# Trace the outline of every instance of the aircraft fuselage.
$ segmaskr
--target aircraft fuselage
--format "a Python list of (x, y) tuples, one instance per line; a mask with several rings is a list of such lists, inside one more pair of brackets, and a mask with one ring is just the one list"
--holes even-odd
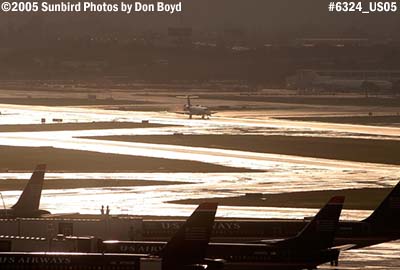
[[(210, 243), (208, 247), (206, 257), (212, 259), (221, 259), (225, 260), (224, 269), (261, 269), (268, 267), (287, 269), (294, 269), (313, 268), (320, 264), (337, 260), (340, 251), (331, 249), (314, 250), (312, 246), (301, 249), (297, 246), (290, 247), (286, 246), (271, 246), (264, 244), (215, 243), (214, 243)], [(161, 251), (167, 243), (165, 242), (124, 241), (105, 241), (103, 246), (106, 252), (115, 253), (155, 254)]]

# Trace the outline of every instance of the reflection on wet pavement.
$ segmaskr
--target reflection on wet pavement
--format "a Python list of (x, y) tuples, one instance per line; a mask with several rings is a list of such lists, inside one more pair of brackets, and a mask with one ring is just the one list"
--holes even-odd
[[(216, 117), (209, 121), (201, 120), (188, 120), (174, 114), (150, 112), (128, 112), (70, 107), (52, 107), (5, 105), (0, 118), (0, 124), (38, 124), (41, 118), (62, 118), (64, 122), (121, 121), (139, 122), (146, 119), (158, 124), (181, 125), (177, 127), (68, 131), (0, 133), (0, 145), (37, 146), (43, 145), (63, 148), (155, 157), (201, 161), (235, 167), (259, 169), (264, 172), (244, 173), (60, 173), (51, 172), (46, 175), (46, 181), (57, 179), (68, 179), (68, 181), (78, 181), (82, 179), (113, 179), (126, 180), (137, 179), (151, 181), (177, 181), (188, 182), (192, 184), (159, 186), (44, 190), (41, 207), (54, 213), (67, 212), (99, 213), (100, 204), (110, 205), (112, 214), (162, 215), (188, 216), (196, 206), (165, 203), (169, 201), (190, 198), (235, 196), (247, 193), (274, 193), (313, 190), (317, 190), (372, 187), (389, 187), (397, 184), (399, 173), (398, 166), (367, 163), (351, 162), (283, 155), (278, 155), (240, 151), (127, 142), (101, 141), (79, 138), (85, 136), (138, 135), (170, 135), (175, 133), (194, 134), (241, 134), (311, 136), (386, 139), (400, 139), (400, 129), (396, 128), (318, 123), (309, 123), (270, 119), (242, 119), (231, 117)], [(399, 243), (393, 242), (357, 250), (347, 251), (342, 254), (339, 268), (324, 266), (329, 269), (398, 269)], [(271, 218), (301, 218), (314, 215), (318, 209), (262, 207), (234, 207), (224, 206), (218, 210), (217, 216)], [(360, 220), (369, 215), (370, 211), (358, 211), (344, 210), (342, 219)], [(21, 191), (6, 191), (2, 192), (6, 205), (10, 206), (16, 201)], [(0, 179), (27, 179), (31, 173), (1, 173)]]
[[(137, 199), (119, 197), (113, 201), (116, 213), (132, 210), (132, 206), (144, 201), (151, 206), (146, 209), (135, 206), (134, 210), (143, 209), (144, 213), (155, 214), (168, 208), (170, 212), (179, 215), (182, 207), (167, 205), (163, 202), (177, 199), (222, 196), (232, 196), (251, 192), (274, 193), (295, 191), (390, 186), (396, 184), (398, 172), (397, 166), (367, 163), (351, 162), (283, 155), (194, 147), (86, 139), (78, 137), (88, 136), (172, 134), (176, 131), (191, 134), (261, 134), (284, 134), (288, 133), (317, 136), (357, 136), (358, 126), (352, 129), (350, 124), (345, 131), (343, 125), (332, 125), (322, 124), (324, 128), (308, 127), (300, 123), (289, 125), (287, 121), (268, 119), (214, 119), (209, 121), (181, 119), (167, 113), (106, 111), (99, 109), (93, 109), (70, 107), (54, 107), (3, 105), (10, 114), (0, 118), (0, 123), (37, 123), (42, 117), (61, 118), (66, 122), (105, 121), (113, 121), (118, 120), (139, 122), (144, 119), (155, 123), (179, 125), (175, 127), (95, 130), (56, 131), (40, 132), (0, 132), (0, 144), (20, 146), (49, 146), (68, 149), (96, 151), (108, 153), (200, 161), (228, 166), (264, 170), (259, 173), (214, 173), (198, 174), (172, 173), (168, 174), (152, 173), (141, 174), (135, 173), (92, 174), (72, 173), (59, 174), (53, 173), (47, 174), (47, 179), (100, 179), (104, 178), (194, 182), (198, 185), (143, 187), (146, 192)], [(86, 189), (81, 191), (75, 189), (70, 191), (66, 190), (57, 195), (68, 194), (67, 202), (57, 207), (46, 204), (51, 192), (45, 191), (42, 203), (53, 210), (65, 212), (66, 206), (74, 211), (96, 212), (97, 206), (91, 206), (88, 202), (85, 209), (74, 209), (74, 200), (79, 208), (82, 194), (86, 197), (103, 195), (112, 198), (112, 193), (118, 192), (118, 189)], [(379, 136), (392, 136), (400, 133), (398, 129), (383, 129)], [(128, 193), (134, 193), (142, 187), (130, 187), (120, 191), (131, 197), (139, 197)], [(371, 132), (363, 133), (361, 137), (377, 136), (375, 127), (371, 127)], [(9, 192), (4, 192), (7, 205), (14, 199)], [(1, 179), (17, 177), (13, 174), (2, 174)], [(240, 214), (230, 211), (237, 217)], [(22, 174), (18, 177), (28, 177)]]
[[(46, 174), (46, 181), (51, 181), (55, 179), (68, 179), (68, 181), (78, 181), (82, 179), (105, 179), (190, 182), (194, 184), (133, 187), (96, 188), (57, 190), (44, 190), (41, 206), (54, 212), (69, 212), (98, 213), (99, 201), (107, 200), (108, 204), (113, 205), (113, 213), (132, 214), (155, 214), (184, 215), (189, 214), (193, 207), (164, 203), (168, 201), (190, 198), (218, 197), (235, 196), (253, 192), (276, 193), (295, 191), (374, 187), (391, 187), (398, 181), (389, 175), (383, 178), (380, 171), (374, 172), (361, 171), (349, 173), (344, 170), (335, 170), (335, 174), (330, 169), (311, 169), (306, 171), (300, 168), (296, 172), (278, 169), (260, 173), (50, 173)], [(314, 214), (316, 209), (295, 209), (243, 207), (222, 207), (218, 214), (225, 216), (302, 218)], [(2, 179), (29, 179), (30, 173), (1, 173), (0, 178), (0, 184)], [(3, 195), (7, 205), (11, 205), (16, 201), (21, 191), (5, 191)], [(368, 215), (369, 211), (348, 211), (342, 218), (349, 219), (360, 219)], [(308, 181), (304, 181), (307, 176)]]

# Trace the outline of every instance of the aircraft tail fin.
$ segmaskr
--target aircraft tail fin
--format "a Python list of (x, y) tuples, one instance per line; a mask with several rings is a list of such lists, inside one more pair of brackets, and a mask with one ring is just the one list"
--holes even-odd
[(35, 211), (39, 209), (41, 195), (46, 167), (45, 163), (36, 166), (36, 168), (27, 184), (24, 189), (16, 204), (11, 207), (17, 211), (27, 212), (31, 211)]
[(187, 97), (187, 107), (190, 108), (191, 106), (191, 102), (189, 94)]
[(371, 224), (374, 228), (381, 227), (385, 230), (390, 229), (395, 229), (400, 232), (399, 225), (400, 227), (400, 183), (399, 181), (393, 189), (381, 203), (373, 212), (373, 213), (363, 221)]
[(333, 245), (335, 234), (338, 227), (339, 219), (343, 205), (344, 200), (344, 196), (337, 196), (331, 198), (328, 202), (316, 215), (308, 225), (293, 238), (289, 239), (291, 242), (296, 244), (296, 246), (300, 246), (304, 243), (304, 246), (318, 249), (322, 249), (332, 247)]
[(217, 203), (201, 203), (198, 207), (182, 226), (179, 229), (163, 249), (160, 254), (163, 260), (163, 264), (168, 265), (170, 269), (172, 266), (202, 263), (206, 255), (206, 250), (209, 242), (217, 208)]

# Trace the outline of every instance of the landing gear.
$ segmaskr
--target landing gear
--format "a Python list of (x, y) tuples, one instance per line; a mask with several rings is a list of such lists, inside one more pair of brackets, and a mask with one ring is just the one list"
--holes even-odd
[(189, 119), (192, 119), (192, 114), (189, 114)]
[(338, 260), (337, 259), (335, 260), (330, 262), (330, 265), (333, 266), (338, 266)]
[(205, 115), (202, 115), (202, 119), (206, 119), (209, 120), (211, 115), (207, 114), (203, 114)]

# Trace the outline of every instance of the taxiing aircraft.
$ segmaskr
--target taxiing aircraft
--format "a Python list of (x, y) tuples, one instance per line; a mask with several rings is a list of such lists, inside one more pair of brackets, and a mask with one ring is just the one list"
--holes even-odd
[[(301, 231), (296, 236), (280, 240), (268, 241), (257, 243), (210, 243), (207, 250), (207, 257), (214, 259), (224, 259), (224, 269), (308, 269), (312, 269), (321, 264), (328, 262), (337, 262), (340, 250), (339, 248), (332, 248), (335, 235), (344, 199), (344, 197), (333, 197), (318, 213), (310, 223)], [(107, 252), (124, 253), (137, 253), (149, 251), (157, 252), (165, 247), (166, 242), (125, 241), (104, 241), (103, 244)]]
[(184, 97), (187, 99), (187, 103), (184, 105), (183, 112), (184, 114), (188, 114), (189, 115), (189, 119), (192, 119), (193, 114), (194, 115), (198, 115), (202, 117), (202, 119), (209, 119), (209, 117), (215, 112), (211, 112), (208, 107), (203, 106), (199, 105), (192, 105), (191, 102), (191, 98), (197, 98), (197, 96), (191, 96), (189, 95)]
[(222, 261), (205, 258), (207, 246), (210, 238), (211, 230), (217, 208), (217, 204), (213, 203), (203, 203), (198, 207), (178, 231), (158, 254), (122, 254), (94, 253), (56, 253), (0, 252), (0, 269), (4, 270), (15, 269), (33, 270), (40, 269), (54, 270), (65, 269), (74, 269), (91, 270), (95, 269), (142, 270), (193, 270), (216, 269), (222, 269), (223, 263)]
[(51, 214), (48, 211), (39, 209), (41, 195), (46, 167), (44, 164), (36, 165), (36, 168), (27, 184), (24, 189), (16, 204), (9, 209), (0, 209), (0, 218), (8, 218), (31, 217), (39, 217), (46, 214)]

